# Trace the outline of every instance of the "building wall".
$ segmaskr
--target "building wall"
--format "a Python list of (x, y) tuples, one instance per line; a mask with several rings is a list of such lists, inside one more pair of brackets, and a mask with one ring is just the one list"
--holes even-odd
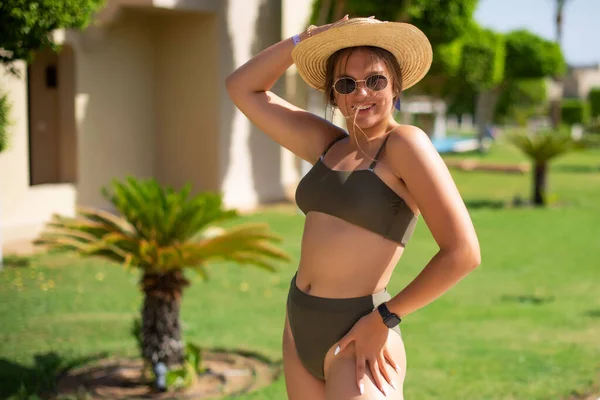
[(583, 98), (587, 98), (591, 89), (596, 88), (600, 88), (600, 65), (596, 65), (595, 68), (590, 68), (580, 74), (580, 83), (579, 87), (580, 91), (579, 93)]
[(0, 89), (8, 95), (12, 107), (10, 118), (12, 124), (9, 129), (10, 147), (0, 155), (0, 235), (5, 242), (34, 236), (41, 227), (40, 221), (48, 219), (52, 213), (71, 214), (74, 206), (75, 198), (75, 190), (73, 184), (47, 184), (35, 186), (29, 186), (29, 151), (26, 72), (25, 63), (17, 62), (16, 67), (22, 77), (21, 79), (10, 74), (0, 65)]
[[(242, 209), (253, 209), (258, 203), (284, 199), (285, 195), (282, 183), (281, 152), (280, 146), (255, 127), (232, 103), (225, 90), (225, 78), (233, 71), (261, 51), (281, 40), (281, 0), (230, 0), (223, 3), (224, 7), (221, 13), (220, 34), (220, 73), (217, 77), (220, 87), (221, 120), (220, 155), (219, 169), (225, 205)], [(272, 90), (282, 97), (285, 92), (285, 81), (280, 79)]]
[[(295, 180), (293, 157), (255, 127), (232, 103), (226, 93), (224, 82), (229, 73), (272, 44), (304, 28), (306, 18), (300, 14), (307, 6), (279, 0), (154, 0), (150, 8), (148, 0), (123, 0), (128, 7), (111, 9), (100, 23), (81, 32), (59, 32), (67, 46), (59, 60), (59, 81), (71, 86), (72, 94), (58, 93), (60, 137), (56, 142), (58, 154), (76, 154), (71, 158), (59, 156), (59, 174), (62, 180), (76, 183), (59, 183), (30, 186), (27, 96), (26, 81), (2, 74), (0, 79), (1, 87), (9, 93), (13, 106), (12, 147), (0, 155), (0, 223), (4, 240), (34, 236), (53, 212), (72, 216), (76, 204), (110, 209), (110, 204), (101, 196), (100, 189), (125, 176), (155, 177), (162, 182), (177, 187), (190, 182), (195, 190), (221, 190), (227, 206), (250, 210), (261, 202), (284, 199), (284, 183)], [(295, 96), (286, 91), (286, 79), (280, 79), (273, 88), (273, 92), (294, 102)], [(286, 22), (282, 20), (285, 4)], [(24, 65), (18, 64), (24, 74)]]
[[(310, 15), (312, 8), (313, 0), (283, 0), (283, 5), (282, 38), (288, 38), (304, 31), (309, 24)], [(289, 197), (293, 197), (298, 182), (302, 174), (300, 166), (301, 160), (288, 150), (282, 147), (281, 149), (282, 179), (283, 184)], [(307, 96), (309, 88), (302, 80), (298, 73), (294, 64), (286, 72), (285, 78), (286, 86), (285, 99), (299, 107), (306, 108), (307, 104)]]
[(155, 89), (156, 131), (156, 161), (155, 176), (163, 183), (179, 187), (187, 183), (192, 184), (194, 191), (219, 190), (218, 171), (218, 151), (220, 130), (219, 123), (219, 92), (223, 88), (215, 78), (218, 74), (218, 40), (217, 19), (215, 15), (194, 13), (190, 14), (169, 13), (156, 18)]
[(581, 67), (571, 67), (568, 71), (564, 81), (564, 93), (565, 97), (587, 98), (588, 95), (591, 89), (596, 87), (600, 87), (600, 65), (591, 65), (593, 66)]
[(115, 178), (120, 179), (129, 174), (142, 178), (154, 175), (155, 151), (155, 106), (154, 97), (155, 59), (153, 26), (142, 14), (133, 12), (125, 12), (120, 19), (104, 31), (78, 35), (74, 40), (76, 59), (76, 117), (78, 136), (78, 203), (88, 206), (108, 208), (108, 203), (101, 197), (100, 188), (107, 185)]

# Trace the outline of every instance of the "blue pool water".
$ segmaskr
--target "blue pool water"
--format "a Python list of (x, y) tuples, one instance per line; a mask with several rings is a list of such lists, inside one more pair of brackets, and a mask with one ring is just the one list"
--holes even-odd
[(477, 140), (473, 137), (448, 137), (439, 139), (435, 138), (432, 138), (432, 142), (437, 151), (440, 153), (458, 152), (472, 150), (476, 143)]

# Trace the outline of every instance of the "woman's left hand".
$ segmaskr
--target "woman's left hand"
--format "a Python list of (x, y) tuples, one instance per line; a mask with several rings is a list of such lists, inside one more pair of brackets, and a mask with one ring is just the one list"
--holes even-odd
[(364, 393), (365, 364), (368, 362), (375, 384), (383, 394), (387, 396), (387, 389), (385, 385), (384, 380), (396, 390), (396, 386), (385, 368), (385, 364), (388, 363), (399, 373), (399, 368), (396, 362), (392, 358), (386, 346), (386, 342), (388, 337), (389, 329), (383, 322), (379, 314), (376, 310), (361, 318), (347, 334), (340, 340), (336, 349), (334, 355), (338, 354), (346, 348), (350, 343), (354, 342), (356, 361), (356, 378), (358, 387), (361, 394)]

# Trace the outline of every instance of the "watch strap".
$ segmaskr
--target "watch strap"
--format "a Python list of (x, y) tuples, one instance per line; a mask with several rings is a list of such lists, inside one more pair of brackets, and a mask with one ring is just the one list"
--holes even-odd
[(401, 318), (397, 315), (389, 311), (388, 307), (387, 307), (386, 303), (382, 303), (377, 307), (378, 311), (381, 316), (383, 320), (384, 324), (390, 328), (394, 328), (396, 326), (401, 322)]

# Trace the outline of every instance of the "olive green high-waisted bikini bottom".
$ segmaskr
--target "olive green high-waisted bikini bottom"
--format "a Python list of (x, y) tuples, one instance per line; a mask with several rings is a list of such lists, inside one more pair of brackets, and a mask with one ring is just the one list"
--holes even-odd
[[(391, 296), (386, 290), (367, 296), (352, 298), (323, 298), (310, 295), (300, 290), (296, 284), (296, 275), (291, 282), (287, 303), (287, 313), (298, 356), (305, 367), (310, 373), (319, 379), (324, 380), (324, 362), (327, 351), (348, 332), (360, 318), (370, 313), (380, 304), (389, 300)], [(392, 329), (400, 335), (400, 330), (397, 326)]]

